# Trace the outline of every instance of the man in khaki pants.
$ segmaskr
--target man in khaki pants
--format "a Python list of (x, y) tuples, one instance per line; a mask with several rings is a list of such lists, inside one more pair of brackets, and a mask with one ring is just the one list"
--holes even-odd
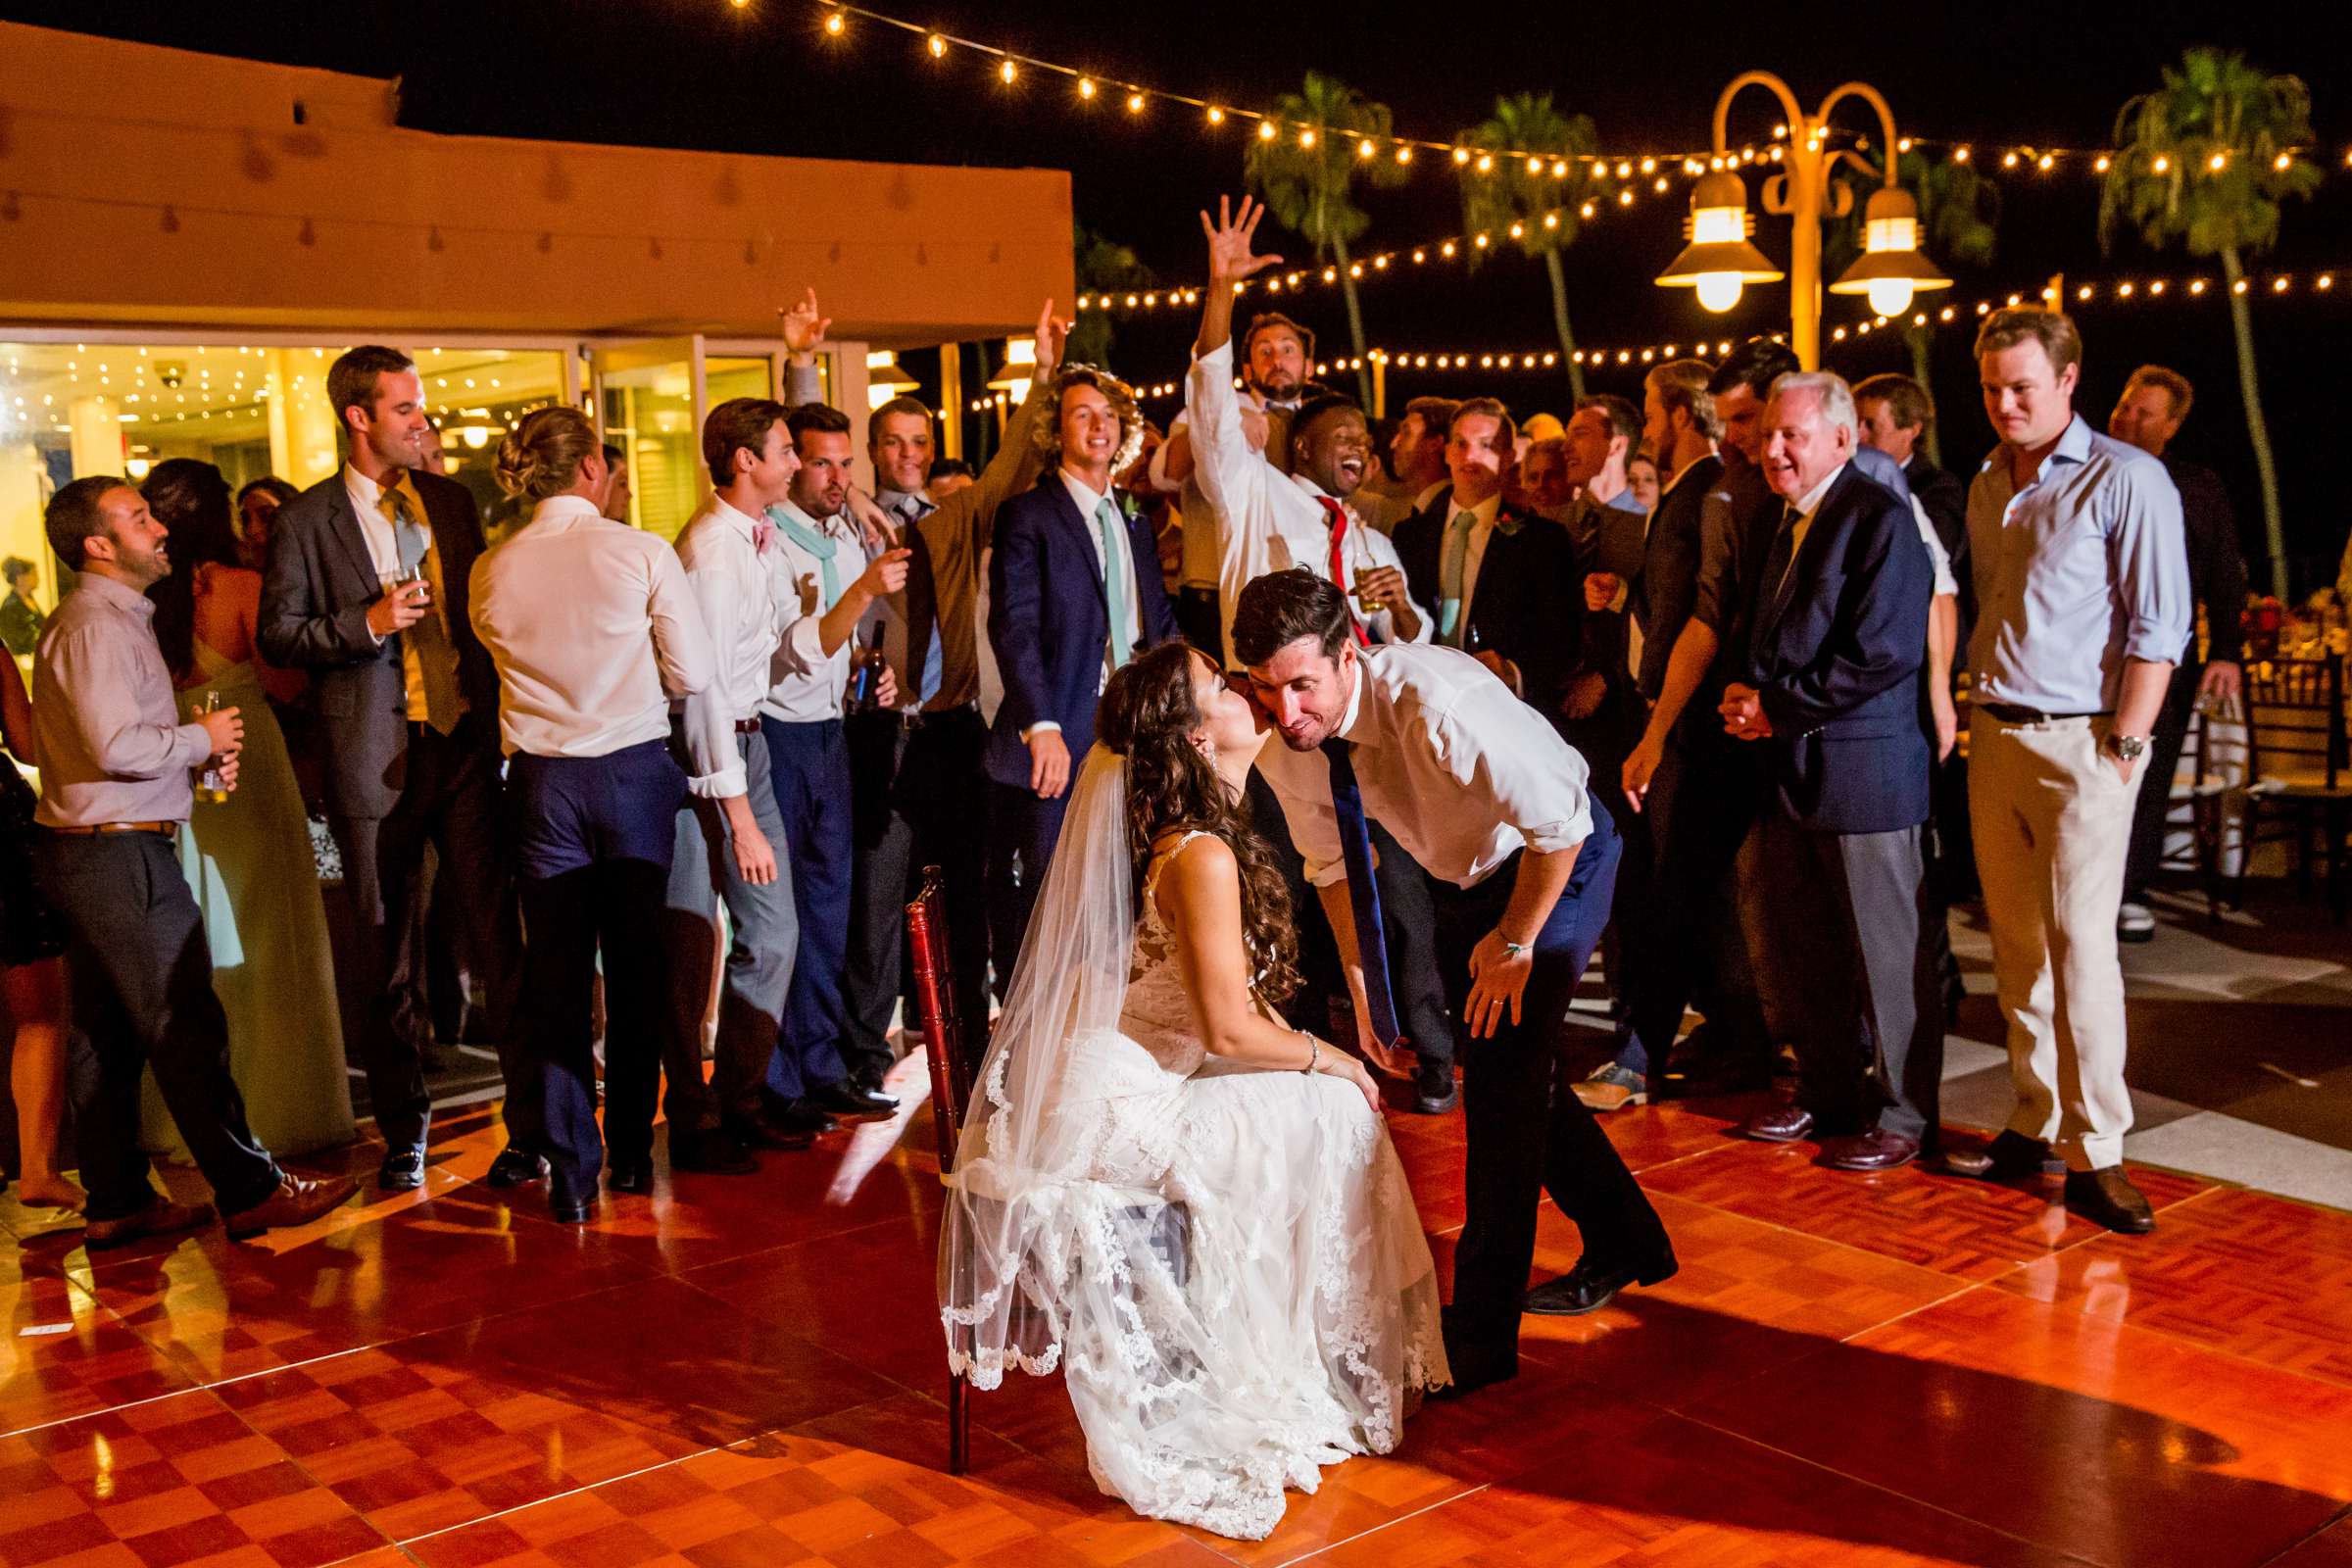
[(2036, 1174), (2054, 1152), (2065, 1160), (2067, 1207), (2116, 1232), (2151, 1231), (2154, 1214), (2122, 1169), (2122, 1141), (2131, 1124), (2124, 994), (2115, 928), (2135, 798), (2174, 663), (2190, 633), (2190, 601), (2180, 501), (2161, 462), (2094, 431), (2074, 411), (2082, 345), (2072, 320), (2059, 312), (2013, 307), (1990, 316), (1976, 344), (1987, 416), (2002, 440), (1972, 483), (1966, 520), (1980, 613), (1972, 639), (1971, 816), (2019, 1105), (1985, 1153), (1946, 1156), (1952, 1170), (1996, 1181)]

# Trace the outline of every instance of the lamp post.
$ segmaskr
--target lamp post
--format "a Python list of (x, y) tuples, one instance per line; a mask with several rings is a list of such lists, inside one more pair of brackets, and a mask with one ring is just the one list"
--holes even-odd
[[(1820, 257), (1823, 215), (1842, 217), (1851, 211), (1852, 190), (1833, 177), (1841, 159), (1884, 182), (1865, 208), (1865, 253), (1830, 287), (1832, 292), (1867, 294), (1874, 312), (1890, 317), (1908, 308), (1915, 292), (1951, 284), (1918, 250), (1917, 203), (1898, 184), (1897, 136), (1891, 110), (1877, 89), (1855, 80), (1835, 88), (1808, 119), (1788, 83), (1769, 72), (1751, 71), (1737, 76), (1723, 91), (1713, 112), (1715, 170), (1695, 183), (1691, 197), (1690, 243), (1655, 282), (1666, 287), (1691, 287), (1705, 310), (1723, 312), (1736, 305), (1745, 285), (1790, 278), (1793, 348), (1804, 369), (1819, 368), (1821, 302)], [(1782, 171), (1766, 180), (1763, 193), (1766, 211), (1792, 218), (1790, 271), (1783, 274), (1748, 239), (1753, 227), (1743, 181), (1727, 152), (1728, 114), (1733, 97), (1749, 84), (1763, 85), (1777, 95), (1787, 116), (1788, 133)], [(1852, 151), (1827, 149), (1828, 116), (1847, 95), (1862, 98), (1877, 111), (1885, 136), (1883, 172)]]

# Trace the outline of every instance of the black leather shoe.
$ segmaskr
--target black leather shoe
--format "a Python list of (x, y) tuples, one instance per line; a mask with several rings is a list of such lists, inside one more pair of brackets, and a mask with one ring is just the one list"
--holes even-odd
[(1449, 1113), (1458, 1107), (1460, 1102), (1460, 1088), (1458, 1082), (1448, 1076), (1441, 1089), (1434, 1085), (1416, 1085), (1410, 1106), (1415, 1113), (1425, 1115), (1442, 1115)]
[(1425, 1397), (1436, 1402), (1456, 1399), (1490, 1385), (1515, 1378), (1517, 1371), (1517, 1343), (1515, 1331), (1496, 1335), (1473, 1335), (1465, 1329), (1449, 1307), (1442, 1307), (1442, 1332), (1452, 1379), (1449, 1385), (1429, 1391)]
[(783, 1135), (803, 1134), (812, 1138), (836, 1131), (839, 1125), (835, 1117), (804, 1099), (799, 1101), (767, 1100), (759, 1114), (761, 1121)]
[(649, 1195), (653, 1188), (653, 1172), (650, 1158), (612, 1158), (608, 1163), (605, 1184), (609, 1191), (640, 1196)]
[(1833, 1169), (1856, 1172), (1874, 1172), (1891, 1170), (1909, 1164), (1918, 1156), (1920, 1146), (1916, 1140), (1882, 1129), (1873, 1129), (1858, 1136), (1835, 1140), (1825, 1146), (1822, 1164)]
[(1598, 1262), (1589, 1256), (1581, 1258), (1568, 1274), (1532, 1289), (1522, 1298), (1522, 1310), (1537, 1315), (1586, 1315), (1607, 1305), (1623, 1289), (1633, 1285), (1654, 1285), (1674, 1276), (1680, 1266), (1670, 1251), (1661, 1260), (1647, 1265)]
[(668, 1160), (671, 1170), (706, 1174), (732, 1175), (755, 1174), (760, 1166), (744, 1144), (721, 1129), (713, 1128), (689, 1134), (673, 1131), (668, 1144)]
[(2153, 1231), (2156, 1221), (2150, 1205), (2119, 1165), (2091, 1171), (2069, 1172), (2066, 1178), (2064, 1201), (2067, 1210), (2118, 1234), (2136, 1235)]
[(1802, 1141), (1813, 1133), (1815, 1122), (1810, 1112), (1793, 1103), (1776, 1107), (1749, 1118), (1738, 1128), (1739, 1135), (1748, 1139), (1773, 1143), (1790, 1143)]
[(590, 1198), (570, 1196), (557, 1192), (551, 1187), (549, 1198), (551, 1217), (559, 1224), (575, 1225), (586, 1224), (592, 1205)]
[(544, 1157), (510, 1143), (495, 1158), (486, 1176), (487, 1185), (495, 1189), (508, 1189), (544, 1179), (548, 1174), (548, 1166)]
[(425, 1150), (420, 1146), (388, 1151), (380, 1165), (377, 1183), (379, 1190), (393, 1192), (416, 1190), (424, 1184)]
[(765, 1115), (742, 1114), (726, 1118), (722, 1125), (722, 1132), (737, 1143), (748, 1148), (789, 1152), (807, 1150), (814, 1143), (814, 1133), (809, 1131), (786, 1131)]
[(2004, 1129), (1984, 1151), (1946, 1150), (1939, 1162), (1948, 1173), (1969, 1178), (1996, 1182), (2024, 1180), (2062, 1173), (2064, 1162), (2054, 1157), (2048, 1144)]
[(888, 1120), (896, 1114), (900, 1103), (896, 1099), (855, 1084), (846, 1079), (808, 1089), (799, 1103), (804, 1107), (829, 1115), (843, 1124)]

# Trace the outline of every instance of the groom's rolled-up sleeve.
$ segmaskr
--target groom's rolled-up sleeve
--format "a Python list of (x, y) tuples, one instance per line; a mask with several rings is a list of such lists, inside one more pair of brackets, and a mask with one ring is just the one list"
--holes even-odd
[(1588, 765), (1538, 711), (1513, 696), (1499, 681), (1481, 681), (1466, 687), (1431, 727), (1431, 737), (1441, 764), (1490, 820), (1515, 828), (1531, 852), (1550, 854), (1573, 849), (1592, 833), (1592, 821)]

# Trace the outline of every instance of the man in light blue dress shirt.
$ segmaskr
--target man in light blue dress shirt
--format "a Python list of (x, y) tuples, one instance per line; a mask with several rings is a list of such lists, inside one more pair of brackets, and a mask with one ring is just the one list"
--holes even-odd
[(2093, 430), (2073, 409), (2082, 346), (2072, 320), (2058, 312), (2015, 307), (1992, 315), (1976, 343), (1986, 412), (2002, 440), (1970, 487), (1967, 523), (1979, 612), (1972, 639), (1971, 816), (2019, 1105), (1984, 1154), (1946, 1157), (1953, 1169), (1997, 1180), (2039, 1174), (2054, 1152), (2065, 1160), (2067, 1207), (2119, 1233), (2152, 1230), (2152, 1210), (2122, 1170), (2122, 1141), (2132, 1119), (2125, 1079), (2126, 1014), (2115, 929), (2131, 827), (2150, 737), (2191, 622), (2180, 499), (2160, 461)]

